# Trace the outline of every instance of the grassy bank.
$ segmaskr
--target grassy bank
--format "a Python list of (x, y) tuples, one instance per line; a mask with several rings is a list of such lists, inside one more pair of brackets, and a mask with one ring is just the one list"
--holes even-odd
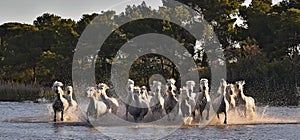
[(53, 100), (54, 95), (50, 88), (42, 87), (37, 85), (29, 84), (24, 84), (8, 82), (0, 82), (0, 101), (14, 101), (18, 102), (25, 101), (32, 101), (37, 102), (41, 99), (45, 99), (50, 101)]

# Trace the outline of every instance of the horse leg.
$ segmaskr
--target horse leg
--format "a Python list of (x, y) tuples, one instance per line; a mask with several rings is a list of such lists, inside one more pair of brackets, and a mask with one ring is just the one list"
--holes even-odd
[(87, 118), (87, 122), (90, 123), (89, 118), (89, 112), (87, 110), (86, 114)]
[(173, 120), (175, 121), (177, 117), (177, 116), (179, 113), (179, 106), (178, 103), (176, 107), (175, 110), (176, 108), (174, 118)]
[(247, 109), (248, 111), (247, 107), (245, 107), (244, 112), (245, 117), (246, 119), (248, 114), (247, 113)]
[(126, 111), (125, 115), (127, 122), (128, 120), (128, 110), (129, 106), (127, 104), (126, 106)]
[(64, 111), (63, 109), (61, 112), (61, 121), (64, 121), (63, 117)]
[(55, 109), (54, 111), (54, 122), (56, 122), (56, 113), (57, 113)]
[(225, 115), (224, 124), (227, 124), (227, 112), (225, 110), (224, 115)]
[(138, 120), (136, 119), (138, 119), (137, 116), (134, 116), (134, 120), (137, 124)]
[(175, 121), (177, 116), (178, 112), (175, 111), (173, 117), (173, 121)]
[(113, 113), (113, 114), (117, 115), (117, 107), (115, 107)]
[(171, 121), (170, 116), (170, 112), (168, 111), (166, 111), (167, 116), (167, 120), (170, 121)]
[(140, 116), (139, 121), (140, 122), (142, 122), (144, 120), (144, 116)]
[(209, 111), (210, 113), (209, 109), (207, 109), (207, 113), (206, 120), (209, 120)]
[(196, 110), (192, 111), (192, 117), (195, 118), (195, 111)]
[(206, 120), (209, 120), (209, 116), (210, 108), (210, 102), (208, 102), (206, 108), (207, 106), (206, 110), (207, 108), (207, 115)]
[(200, 121), (204, 120), (203, 119), (203, 110), (200, 110)]

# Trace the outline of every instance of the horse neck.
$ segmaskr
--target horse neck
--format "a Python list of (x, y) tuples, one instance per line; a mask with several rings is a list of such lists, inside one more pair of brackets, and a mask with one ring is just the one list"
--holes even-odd
[(148, 93), (149, 92), (145, 91), (141, 94), (146, 98), (148, 98)]
[(73, 93), (70, 93), (69, 96), (71, 100), (73, 100), (73, 96), (72, 95)]
[(223, 89), (222, 94), (222, 98), (226, 99), (227, 96), (226, 91), (226, 87), (222, 87)]
[(64, 98), (63, 95), (63, 91), (59, 89), (56, 94), (57, 94), (56, 98), (60, 100), (63, 98)]
[(96, 97), (92, 96), (88, 98), (90, 98), (90, 104), (92, 104), (95, 108), (96, 106), (96, 101), (97, 101)]
[(128, 96), (128, 97), (131, 101), (134, 100), (133, 95), (133, 91), (129, 91)]
[(162, 97), (161, 93), (162, 95), (161, 90), (157, 90), (159, 91), (156, 93), (158, 97), (158, 100), (161, 96)]
[(102, 100), (106, 100), (105, 96), (102, 94), (101, 93), (100, 97)]
[(209, 90), (207, 87), (205, 90), (201, 89), (201, 91), (204, 96), (202, 96), (206, 98), (206, 100), (210, 101)]
[(189, 88), (191, 89), (188, 89), (188, 94), (187, 94), (190, 98), (190, 94), (191, 96), (193, 92), (193, 88)]
[(168, 98), (172, 100), (176, 100), (175, 96), (173, 95), (173, 91), (170, 92), (172, 93), (168, 93)]
[(173, 97), (172, 91), (170, 92), (171, 91), (167, 91), (167, 95), (169, 95), (166, 97), (171, 98)]
[(146, 93), (141, 93), (139, 96), (140, 98), (145, 99), (147, 98), (145, 94)]
[(245, 96), (242, 88), (240, 91), (240, 98), (245, 101), (246, 99), (246, 94)]
[(101, 96), (102, 94), (103, 98), (107, 99), (108, 97), (105, 91), (100, 91), (102, 92)]
[(159, 100), (160, 95), (159, 95), (158, 91), (157, 93), (155, 93), (153, 97), (156, 101)]
[(182, 103), (185, 104), (187, 103), (187, 98), (182, 98)]
[(60, 93), (54, 93), (56, 94), (55, 98), (56, 96), (56, 100), (61, 100), (62, 97)]
[(225, 93), (226, 91), (225, 96), (227, 99), (227, 100), (231, 100), (232, 96), (231, 94), (230, 96), (230, 92), (229, 94), (226, 90)]
[(62, 99), (64, 98), (62, 94), (63, 93), (56, 93), (58, 94), (57, 99), (61, 100)]
[(139, 96), (137, 100), (136, 101), (133, 97), (133, 100), (132, 100), (137, 107), (139, 107), (140, 103), (140, 101)]
[(186, 94), (187, 97), (185, 98), (191, 98), (190, 94), (191, 96), (193, 92), (187, 92), (187, 96)]

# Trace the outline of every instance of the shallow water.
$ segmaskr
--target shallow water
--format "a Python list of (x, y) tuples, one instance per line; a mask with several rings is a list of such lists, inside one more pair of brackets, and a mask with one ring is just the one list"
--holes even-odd
[[(0, 102), (0, 139), (109, 139), (110, 137), (106, 136), (104, 132), (108, 133), (115, 138), (121, 138), (125, 139), (127, 138), (152, 139), (164, 133), (169, 133), (172, 129), (172, 127), (164, 126), (151, 126), (143, 125), (135, 127), (124, 126), (102, 127), (96, 129), (93, 127), (89, 126), (85, 123), (83, 118), (77, 118), (77, 123), (71, 123), (72, 120), (67, 120), (68, 123), (53, 123), (51, 114), (49, 111), (50, 104), (38, 104), (29, 102), (25, 103), (7, 102)], [(229, 117), (229, 125), (211, 125), (200, 128), (196, 126), (184, 127), (177, 129), (172, 133), (163, 139), (300, 139), (300, 133), (298, 132), (300, 127), (300, 107), (267, 107), (258, 107), (258, 113), (257, 117), (254, 121), (248, 122), (238, 118)], [(136, 134), (135, 136), (125, 135), (133, 132)]]

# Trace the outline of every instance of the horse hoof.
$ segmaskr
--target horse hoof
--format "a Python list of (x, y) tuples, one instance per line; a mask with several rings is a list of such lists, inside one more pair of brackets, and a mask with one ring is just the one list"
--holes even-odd
[(54, 119), (54, 122), (56, 122), (56, 119)]
[(61, 117), (61, 121), (64, 121), (63, 117), (62, 119)]

